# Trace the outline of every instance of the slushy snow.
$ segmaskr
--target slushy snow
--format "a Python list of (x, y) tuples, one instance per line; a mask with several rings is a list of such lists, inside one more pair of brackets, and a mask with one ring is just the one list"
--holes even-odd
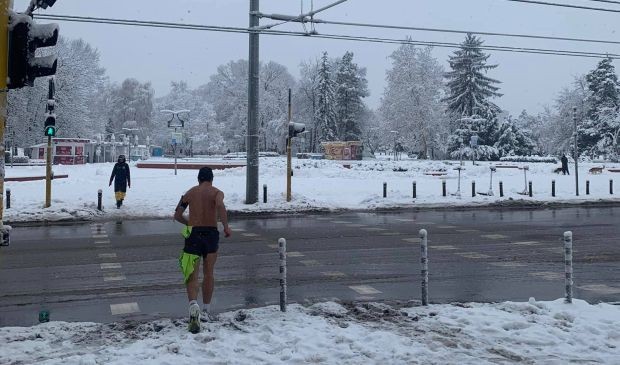
[(109, 324), (53, 322), (31, 327), (14, 327), (0, 328), (0, 364), (280, 364), (322, 363), (327, 364), (563, 364), (618, 364), (620, 360), (620, 307), (608, 304), (591, 305), (581, 300), (566, 305), (561, 299), (550, 302), (537, 302), (533, 298), (528, 302), (506, 302), (495, 304), (474, 303), (434, 305), (427, 307), (377, 303), (322, 303), (309, 306), (289, 305), (287, 313), (282, 313), (277, 306), (223, 313), (218, 321), (206, 324), (201, 334), (193, 335), (187, 332), (187, 320), (164, 319), (143, 323), (128, 321)]

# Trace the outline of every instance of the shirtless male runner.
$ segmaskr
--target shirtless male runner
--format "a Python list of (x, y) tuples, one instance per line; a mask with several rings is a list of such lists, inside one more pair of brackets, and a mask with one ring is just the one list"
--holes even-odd
[[(218, 215), (223, 225), (225, 237), (231, 237), (231, 231), (228, 224), (227, 213), (224, 203), (224, 194), (212, 185), (213, 173), (210, 167), (204, 167), (199, 170), (198, 177), (198, 185), (193, 187), (183, 195), (176, 208), (174, 218), (177, 221), (187, 226), (185, 233), (185, 245), (180, 258), (180, 265), (185, 277), (189, 306), (190, 319), (189, 326), (189, 331), (195, 333), (200, 331), (200, 308), (197, 301), (199, 289), (199, 274), (200, 258), (203, 258), (203, 271), (204, 279), (202, 285), (203, 309), (205, 317), (209, 318), (210, 304), (214, 288), (214, 266), (216, 262), (219, 243), (219, 232), (217, 227)], [(184, 217), (184, 212), (189, 205), (189, 218)]]

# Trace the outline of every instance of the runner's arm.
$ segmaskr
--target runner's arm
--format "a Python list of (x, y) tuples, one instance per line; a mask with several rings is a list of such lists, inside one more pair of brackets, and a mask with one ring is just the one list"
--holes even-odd
[(226, 208), (224, 202), (224, 193), (220, 191), (220, 192), (217, 193), (216, 198), (216, 207), (219, 218), (222, 223), (224, 227), (224, 229), (225, 237), (230, 237), (231, 235), (231, 231), (228, 224), (228, 220)]
[(189, 202), (187, 201), (185, 196), (182, 196), (175, 210), (174, 219), (181, 224), (188, 225), (189, 223), (186, 217), (185, 219), (184, 213), (189, 204)]

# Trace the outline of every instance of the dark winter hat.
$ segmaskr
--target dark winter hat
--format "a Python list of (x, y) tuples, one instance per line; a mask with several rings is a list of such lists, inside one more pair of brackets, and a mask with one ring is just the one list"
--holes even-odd
[(199, 170), (198, 177), (198, 181), (201, 182), (206, 182), (204, 181), (212, 182), (213, 180), (213, 172), (211, 168), (209, 167), (203, 167)]
[(120, 162), (124, 162), (126, 160), (125, 155), (122, 154), (118, 156), (118, 161)]

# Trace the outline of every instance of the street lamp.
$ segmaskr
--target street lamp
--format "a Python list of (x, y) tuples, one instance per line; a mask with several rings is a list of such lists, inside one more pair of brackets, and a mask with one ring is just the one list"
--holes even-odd
[[(168, 128), (174, 128), (174, 132), (173, 137), (171, 140), (173, 147), (174, 155), (174, 159), (175, 177), (177, 174), (177, 141), (178, 139), (177, 128), (184, 128), (186, 119), (189, 119), (190, 110), (179, 110), (177, 111), (165, 109), (160, 111), (163, 113), (171, 114), (171, 118), (167, 121)], [(175, 124), (175, 119), (178, 121)]]

